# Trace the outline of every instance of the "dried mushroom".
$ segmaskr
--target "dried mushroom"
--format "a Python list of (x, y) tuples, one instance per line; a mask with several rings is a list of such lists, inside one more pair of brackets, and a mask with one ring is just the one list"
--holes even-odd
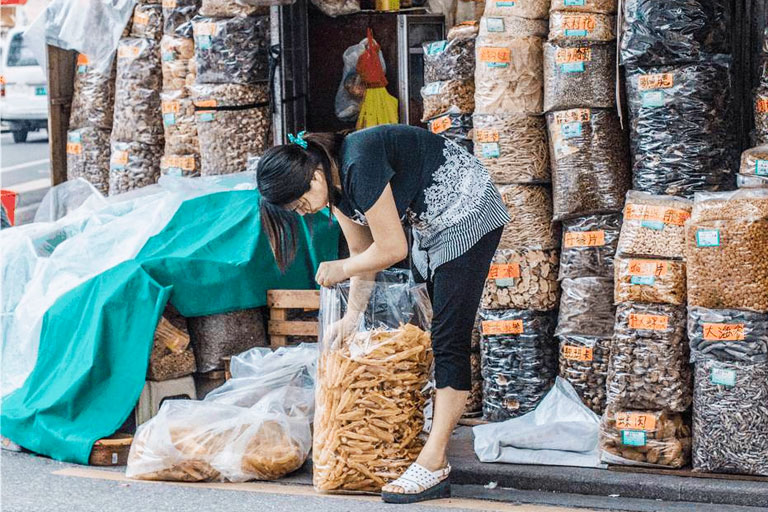
[(131, 27), (131, 37), (155, 39), (159, 41), (163, 34), (163, 18), (162, 7), (158, 5), (137, 4), (134, 10)]
[(451, 80), (470, 80), (474, 79), (475, 61), (475, 40), (471, 38), (456, 39), (423, 43), (424, 57), (424, 83)]
[(113, 123), (115, 72), (115, 65), (111, 67), (110, 73), (102, 73), (93, 69), (87, 56), (79, 54), (77, 58), (77, 62), (74, 80), (69, 128), (73, 129), (90, 127), (111, 130)]
[(67, 180), (73, 180), (79, 178), (85, 179), (89, 182), (101, 193), (106, 196), (109, 191), (110, 135), (110, 131), (91, 127), (70, 130), (67, 134)]
[(160, 161), (163, 150), (162, 145), (152, 145), (139, 142), (121, 142), (112, 140), (109, 171), (109, 195), (116, 195), (156, 183), (160, 175)]
[(425, 122), (430, 119), (446, 113), (467, 114), (471, 114), (475, 108), (475, 93), (474, 82), (471, 80), (452, 80), (428, 83), (421, 89), (421, 93), (423, 101), (423, 114), (422, 121)]
[(196, 358), (198, 371), (204, 373), (225, 368), (221, 358), (236, 355), (254, 347), (263, 347), (268, 345), (261, 308), (256, 308), (237, 311), (230, 313), (198, 317), (191, 317), (187, 319), (191, 342)]
[(269, 35), (269, 16), (238, 16), (230, 18), (200, 18), (193, 21), (195, 44), (195, 54), (197, 73), (197, 83), (226, 83), (249, 84), (268, 79), (269, 71), (268, 57)]
[(481, 307), (487, 309), (518, 309), (548, 311), (556, 308), (558, 303), (558, 284), (557, 279), (558, 257), (557, 250), (546, 250), (522, 249), (518, 250), (498, 250), (493, 259), (483, 293)]
[(603, 414), (606, 403), (606, 381), (611, 343), (611, 337), (578, 336), (561, 336), (560, 341), (559, 376), (569, 381), (581, 398), (585, 405), (599, 415)]
[(599, 444), (602, 454), (602, 461), (614, 464), (679, 468), (684, 466), (689, 462), (691, 450), (691, 430), (680, 414), (666, 412), (635, 410), (609, 410), (603, 416), (600, 427)]

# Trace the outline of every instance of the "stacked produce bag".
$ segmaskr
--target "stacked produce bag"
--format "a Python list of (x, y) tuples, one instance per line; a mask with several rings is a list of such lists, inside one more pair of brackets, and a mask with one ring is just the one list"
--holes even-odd
[(754, 94), (754, 108), (755, 130), (753, 136), (753, 141), (757, 146), (746, 150), (742, 154), (737, 183), (740, 188), (768, 188), (768, 29), (765, 31), (763, 45), (763, 57), (761, 67), (760, 82)]
[(693, 412), (693, 466), (695, 471), (768, 475), (768, 403), (762, 398), (768, 396), (768, 189), (744, 189), (734, 192), (710, 193), (696, 193), (691, 219), (686, 226), (685, 252), (688, 265), (688, 330), (694, 373)]
[(586, 405), (599, 415), (604, 412), (606, 400), (605, 384), (614, 318), (612, 295), (614, 259), (621, 223), (621, 212), (626, 192), (629, 187), (629, 163), (626, 139), (616, 108), (615, 17), (617, 6), (615, 1), (603, 0), (580, 5), (562, 1), (553, 3), (551, 9), (549, 39), (544, 45), (544, 103), (548, 131), (553, 193), (553, 218), (563, 223), (561, 265), (559, 275), (562, 291), (557, 334), (560, 346), (560, 376), (570, 381)]

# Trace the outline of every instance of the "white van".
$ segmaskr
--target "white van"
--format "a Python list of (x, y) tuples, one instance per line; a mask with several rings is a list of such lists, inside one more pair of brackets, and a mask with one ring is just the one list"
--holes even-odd
[(13, 28), (9, 33), (3, 47), (2, 58), (2, 69), (0, 69), (0, 119), (3, 125), (8, 127), (12, 131), (14, 143), (26, 142), (28, 132), (47, 128), (48, 110), (47, 87), (45, 73), (31, 50), (24, 42), (23, 34), (27, 27)]

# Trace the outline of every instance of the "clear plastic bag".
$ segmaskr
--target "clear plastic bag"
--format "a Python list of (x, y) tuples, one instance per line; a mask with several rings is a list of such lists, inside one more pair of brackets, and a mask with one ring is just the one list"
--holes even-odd
[(731, 166), (729, 161), (733, 146), (728, 127), (730, 118), (729, 111), (730, 86), (729, 63), (727, 57), (711, 61), (669, 66), (642, 68), (628, 68), (627, 73), (627, 96), (630, 112), (631, 145), (633, 161), (634, 189), (651, 193), (676, 195), (690, 198), (695, 191), (723, 189), (727, 184)]
[(201, 175), (200, 159), (199, 154), (183, 154), (179, 155), (169, 154), (164, 154), (160, 163), (160, 170), (161, 176), (188, 177), (197, 177)]
[(512, 16), (531, 19), (547, 19), (550, 5), (549, 0), (533, 0), (524, 2), (501, 0), (487, 0), (483, 17)]
[(111, 131), (113, 123), (115, 72), (115, 67), (112, 65), (110, 73), (103, 73), (93, 69), (90, 61), (86, 55), (79, 54), (77, 60), (69, 126), (70, 129), (87, 128), (97, 128)]
[(485, 7), (485, 2), (481, 0), (480, 1), (470, 0), (459, 0), (457, 7), (457, 24), (449, 29), (446, 38), (449, 40), (470, 38), (473, 39), (477, 37), (479, 29), (478, 21), (482, 19), (482, 12)]
[(197, 361), (198, 371), (204, 373), (225, 368), (222, 358), (235, 355), (254, 347), (262, 347), (268, 344), (267, 335), (264, 328), (263, 314), (260, 308), (235, 311), (230, 313), (188, 318), (188, 323), (191, 341)]
[(482, 296), (481, 307), (485, 309), (519, 309), (545, 311), (554, 310), (558, 304), (558, 250), (535, 250), (521, 249), (519, 250), (498, 250), (493, 258)]
[(475, 39), (471, 38), (455, 39), (423, 43), (424, 59), (424, 82), (427, 83), (450, 80), (473, 80), (475, 71)]
[(682, 198), (671, 196), (660, 196), (634, 191), (628, 191), (624, 212), (624, 219), (618, 246), (618, 252), (625, 256), (672, 258), (683, 259), (685, 248), (685, 223), (690, 217), (692, 209), (692, 202)]
[(118, 48), (115, 93), (114, 119), (112, 137), (115, 141), (132, 141), (156, 145), (163, 145), (163, 129), (160, 102), (160, 93), (162, 77), (159, 42), (144, 38), (128, 38), (121, 40)]
[(615, 284), (614, 299), (616, 303), (629, 302), (658, 303), (676, 305), (686, 305), (686, 267), (684, 262), (679, 260), (649, 259), (634, 259), (617, 257), (615, 261)]
[(616, 104), (616, 55), (615, 46), (611, 44), (591, 43), (580, 41), (565, 41), (557, 43), (549, 42), (544, 44), (544, 110), (548, 112), (580, 107), (603, 108), (614, 108)]
[(447, 113), (471, 114), (475, 109), (475, 88), (473, 80), (449, 80), (447, 81), (427, 83), (421, 90), (421, 94), (423, 101), (423, 112), (422, 121), (425, 122), (434, 117)]
[(561, 336), (559, 340), (560, 346), (559, 369), (559, 376), (569, 381), (576, 391), (585, 405), (597, 414), (602, 415), (605, 409), (606, 401), (606, 382), (612, 337), (576, 336)]
[(740, 187), (753, 183), (754, 184), (749, 186), (758, 186), (764, 184), (768, 187), (768, 145), (762, 145), (745, 150), (742, 154), (738, 178), (743, 179), (747, 184), (739, 184)]
[(634, 410), (629, 411), (619, 410), (609, 410), (604, 414), (601, 422), (599, 440), (603, 461), (611, 464), (679, 468), (689, 463), (691, 450), (691, 429), (685, 422), (681, 414), (666, 412)]
[(616, 23), (616, 17), (611, 15), (592, 13), (579, 13), (554, 11), (549, 14), (550, 23), (549, 28), (549, 41), (575, 40), (584, 41), (612, 41), (616, 39), (615, 27)]
[(756, 176), (748, 176), (739, 174), (736, 181), (739, 188), (768, 188), (768, 177)]
[[(353, 122), (357, 119), (366, 90), (366, 87), (361, 77), (357, 72), (357, 63), (359, 58), (365, 51), (367, 47), (367, 37), (358, 43), (347, 48), (343, 55), (344, 66), (342, 79), (337, 90), (335, 101), (335, 112), (337, 117), (342, 121)], [(381, 50), (379, 50), (379, 58), (383, 71), (386, 72), (386, 65)]]
[(732, 220), (736, 221), (751, 220), (768, 220), (768, 191), (760, 190), (734, 190), (736, 191), (711, 193), (702, 192), (695, 195), (691, 219), (692, 223), (714, 220)]
[(430, 336), (431, 308), (425, 285), (380, 282), (359, 284), (371, 293), (365, 311), (353, 317), (347, 316), (350, 282), (322, 289), (320, 315), (320, 355), (317, 376), (313, 455), (313, 483), (316, 490), (325, 492), (354, 491), (379, 492), (382, 486), (400, 476), (415, 460), (423, 445), (419, 435), (424, 425), (423, 409), (427, 398), (422, 392), (428, 383), (432, 361)]
[(697, 307), (690, 307), (688, 313), (688, 332), (691, 350), (691, 359), (695, 363), (702, 359), (712, 358), (724, 361), (736, 361), (752, 363), (761, 362), (768, 360), (768, 314), (755, 313), (746, 311), (709, 309)]
[(562, 222), (563, 235), (559, 279), (583, 277), (596, 277), (611, 278), (614, 274), (614, 257), (616, 253), (622, 221), (620, 214), (586, 216)]
[(560, 241), (560, 234), (557, 228), (552, 222), (552, 202), (551, 193), (547, 187), (535, 185), (507, 185), (498, 187), (501, 196), (511, 218), (504, 228), (498, 249), (551, 249), (559, 247)]
[(131, 25), (131, 37), (153, 39), (159, 41), (163, 35), (163, 30), (164, 24), (163, 17), (163, 13), (161, 5), (157, 5), (143, 4), (139, 3), (135, 7)]
[(616, 323), (607, 383), (609, 406), (624, 409), (645, 409), (684, 412), (691, 404), (691, 374), (689, 364), (689, 348), (686, 342), (686, 307), (657, 304), (623, 303), (617, 306)]
[(173, 155), (194, 154), (200, 154), (195, 113), (195, 106), (192, 99), (184, 97), (178, 92), (164, 92), (161, 96), (162, 101), (161, 105), (164, 130), (165, 153)]
[(178, 91), (179, 95), (183, 96), (187, 96), (187, 88), (194, 84), (196, 77), (196, 62), (194, 58), (194, 43), (193, 39), (165, 35), (161, 41), (162, 72), (163, 88), (163, 92)]
[(266, 84), (261, 83), (248, 85), (242, 84), (194, 84), (189, 88), (190, 94), (194, 99), (195, 105), (199, 109), (225, 107), (238, 107), (263, 104), (269, 100), (269, 89)]
[(219, 17), (223, 18), (238, 17), (244, 17), (256, 15), (269, 15), (269, 5), (288, 5), (295, 2), (293, 0), (202, 0), (199, 12), (201, 16)]
[(547, 19), (530, 19), (513, 16), (500, 16), (494, 17), (484, 16), (480, 19), (479, 28), (479, 35), (484, 41), (489, 43), (495, 40), (502, 42), (516, 38), (536, 36), (534, 37), (547, 38), (549, 27)]
[(111, 147), (109, 175), (109, 195), (112, 196), (154, 184), (158, 181), (160, 174), (160, 162), (163, 151), (163, 145), (152, 145), (139, 142), (125, 142), (115, 141), (113, 136)]
[(462, 114), (448, 113), (428, 121), (428, 128), (433, 133), (439, 134), (456, 142), (467, 141), (471, 142), (473, 126), (473, 118), (472, 114)]
[(551, 0), (550, 11), (585, 12), (589, 13), (612, 14), (617, 14), (617, 0)]
[(479, 36), (476, 43), (477, 59), (475, 74), (475, 112), (485, 114), (510, 113), (541, 114), (543, 107), (543, 38), (533, 36), (505, 38)]
[(693, 470), (699, 472), (732, 473), (768, 476), (768, 425), (768, 402), (761, 398), (768, 395), (768, 363), (725, 362), (706, 358), (695, 365), (695, 376), (693, 406)]
[(270, 16), (237, 16), (229, 18), (197, 18), (193, 23), (195, 43), (195, 55), (197, 74), (196, 81), (201, 84), (212, 83), (222, 83), (251, 84), (255, 82), (267, 80), (269, 76), (269, 66), (268, 57)]
[(642, 66), (668, 64), (675, 62), (690, 62), (704, 59), (709, 55), (730, 53), (729, 21), (728, 10), (725, 0), (668, 0), (661, 4), (646, 0), (623, 0), (623, 25), (621, 45), (621, 59), (624, 64)]
[(626, 138), (617, 114), (614, 110), (573, 109), (547, 113), (553, 188), (553, 219), (557, 221), (587, 215), (618, 212), (622, 209), (626, 193), (630, 186), (630, 172)]
[(488, 171), (494, 183), (506, 184), (548, 183), (550, 178), (546, 123), (543, 117), (527, 116), (523, 114), (473, 114), (475, 154)]
[(613, 302), (613, 280), (609, 278), (591, 277), (581, 277), (573, 279), (562, 279), (561, 284), (561, 297), (558, 324), (556, 332), (557, 336), (572, 335), (607, 337), (613, 334), (615, 315), (615, 310)]
[(360, 0), (312, 0), (312, 3), (325, 14), (332, 17), (336, 17), (342, 15), (353, 14), (360, 11)]
[(163, 31), (165, 36), (188, 38), (192, 37), (191, 30), (191, 25), (190, 21), (197, 15), (201, 4), (201, 0), (163, 0), (162, 4), (163, 24)]
[(106, 196), (109, 190), (110, 135), (110, 131), (97, 128), (88, 127), (67, 131), (67, 180), (74, 180), (78, 178), (84, 178), (90, 183), (101, 193)]
[(482, 330), (481, 344), (483, 387), (483, 418), (489, 421), (502, 421), (531, 412), (551, 388), (557, 375), (557, 343), (553, 338), (555, 314), (520, 310), (508, 310), (498, 311), (480, 310)]

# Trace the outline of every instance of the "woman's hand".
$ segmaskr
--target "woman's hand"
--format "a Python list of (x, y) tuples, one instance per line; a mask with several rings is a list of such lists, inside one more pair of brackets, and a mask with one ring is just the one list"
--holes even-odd
[(324, 332), (324, 343), (334, 348), (338, 348), (343, 341), (351, 335), (356, 332), (360, 318), (360, 313), (348, 312), (339, 320), (329, 325)]
[(344, 269), (344, 264), (346, 260), (337, 260), (333, 261), (322, 262), (319, 266), (315, 279), (319, 285), (325, 287), (331, 287), (349, 278)]

